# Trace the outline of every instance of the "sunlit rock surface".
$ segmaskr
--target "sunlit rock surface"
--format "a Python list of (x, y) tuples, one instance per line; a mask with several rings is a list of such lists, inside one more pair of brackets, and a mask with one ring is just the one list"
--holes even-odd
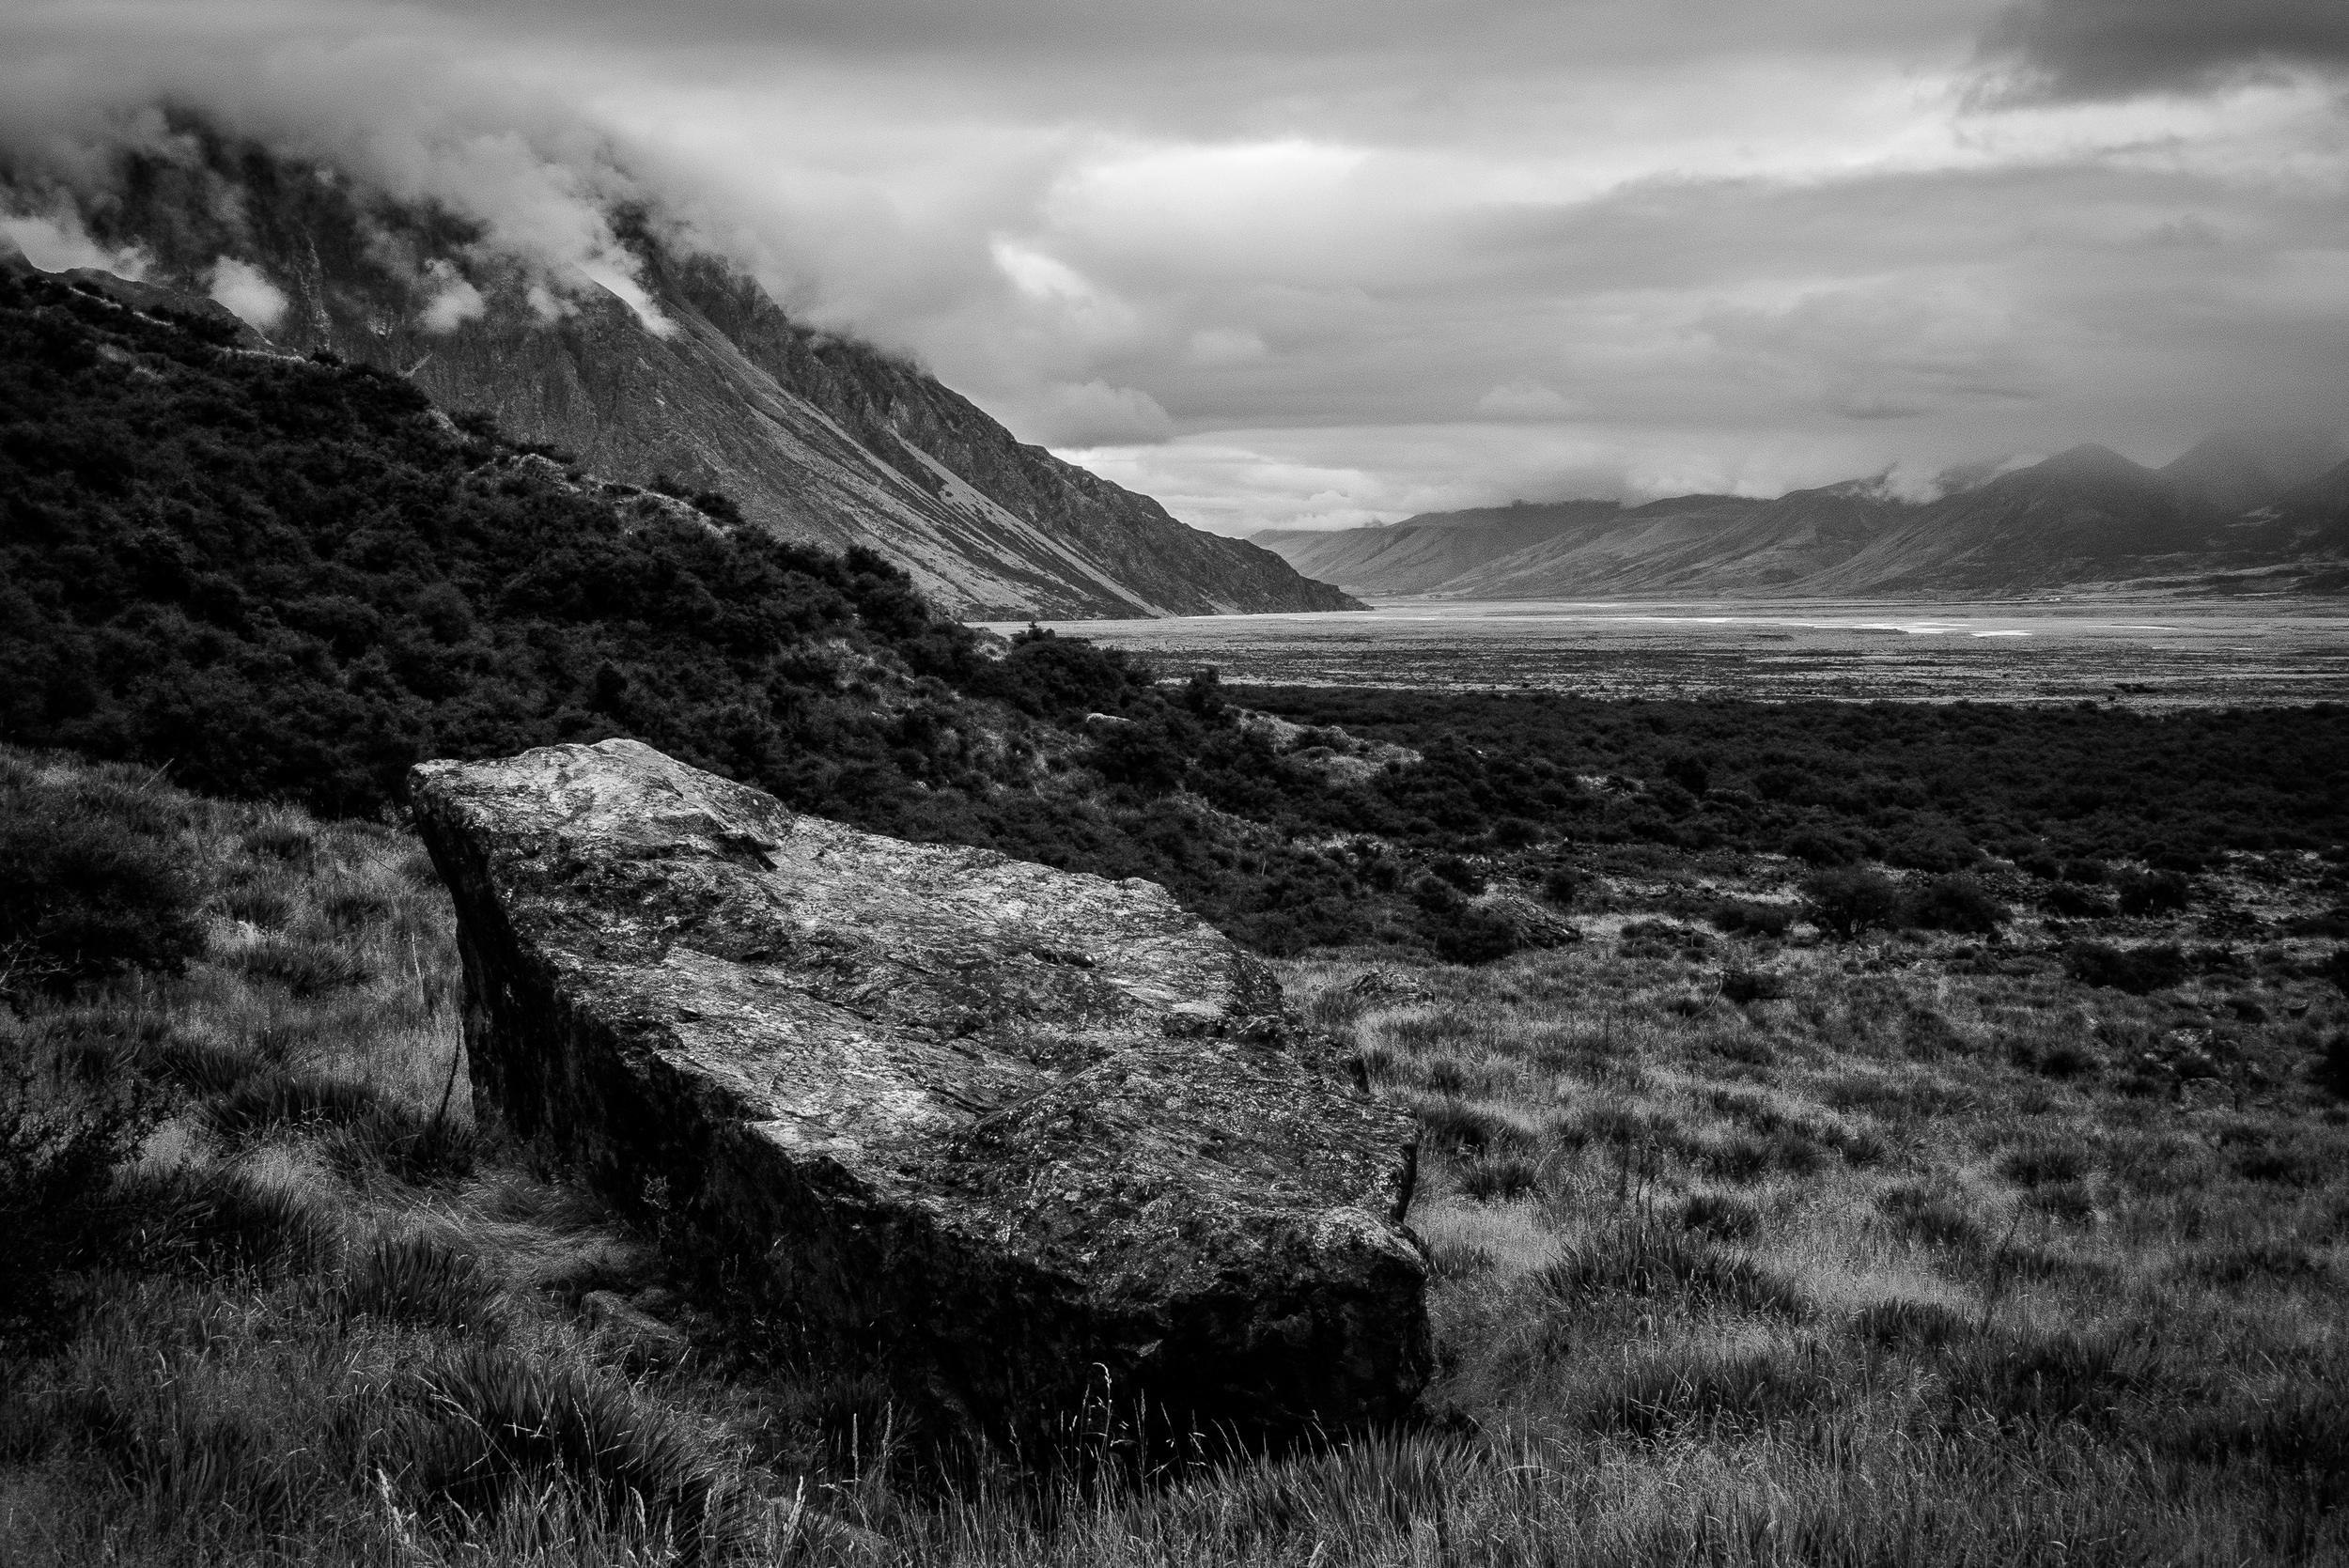
[(1429, 1370), (1423, 1259), (1401, 1224), (1410, 1195), (1417, 1136), (1409, 1116), (1360, 1092), (1318, 1038), (1292, 1028), (1265, 969), (1145, 881), (1111, 882), (974, 850), (902, 843), (813, 817), (628, 740), (475, 764), (428, 763), (412, 775), (420, 826), (459, 908), (473, 1082), (482, 1110), (627, 1203), (662, 1204), (732, 1256), (818, 1351), (879, 1359), (900, 1388), (932, 1406), (997, 1429), (1051, 1421), (1088, 1396), (1247, 1429), (1352, 1425), (1407, 1414)]

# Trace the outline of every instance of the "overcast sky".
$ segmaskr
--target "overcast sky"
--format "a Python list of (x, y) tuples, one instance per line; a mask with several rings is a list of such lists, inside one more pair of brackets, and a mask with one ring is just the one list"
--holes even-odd
[(648, 189), (758, 272), (795, 311), (909, 351), (1010, 425), (1217, 529), (1345, 524), (1519, 497), (1780, 489), (1890, 469), (1920, 486), (1943, 466), (2099, 441), (2157, 463), (2213, 428), (2268, 421), (2349, 425), (2349, 5), (2341, 0), (703, 0), (372, 4), (310, 0), (0, 1), (0, 137), (68, 147), (121, 108), (169, 92), (281, 143), (353, 161), (400, 190), (436, 194), (560, 260), (598, 251), (597, 197)]

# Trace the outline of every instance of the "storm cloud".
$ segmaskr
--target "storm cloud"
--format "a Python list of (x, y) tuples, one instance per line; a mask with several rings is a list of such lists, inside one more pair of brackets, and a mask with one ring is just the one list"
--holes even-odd
[(2219, 5), (2192, 0), (2029, 0), (2002, 14), (1986, 37), (1984, 54), (2016, 69), (2008, 85), (2017, 97), (2110, 99), (2149, 92), (2209, 90), (2236, 80), (2304, 68), (2335, 70), (2349, 69), (2349, 9), (2334, 0), (2231, 0)]
[(0, 158), (51, 195), (8, 216), (26, 248), (94, 259), (67, 200), (101, 199), (106, 147), (167, 135), (160, 102), (463, 216), (556, 275), (630, 287), (607, 218), (614, 201), (650, 200), (698, 242), (737, 256), (801, 317), (913, 355), (1009, 424), (1216, 528), (1350, 523), (1442, 505), (1693, 489), (1770, 491), (1866, 474), (1915, 476), (2094, 440), (2157, 462), (2222, 425), (2349, 423), (2349, 130), (2338, 72), (2349, 47), (2337, 7), (1977, 0), (1634, 3), (1630, 0), (1152, 1), (693, 0), (655, 8), (609, 0), (0, 1)]

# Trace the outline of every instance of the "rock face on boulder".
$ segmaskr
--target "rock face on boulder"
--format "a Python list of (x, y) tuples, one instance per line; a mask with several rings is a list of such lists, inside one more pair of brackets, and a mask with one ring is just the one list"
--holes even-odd
[(1047, 1424), (1090, 1396), (1247, 1430), (1356, 1425), (1408, 1414), (1429, 1371), (1423, 1259), (1401, 1223), (1411, 1194), (1417, 1136), (1410, 1117), (1356, 1090), (1325, 1045), (1289, 1026), (1269, 973), (1151, 884), (1066, 873), (982, 851), (898, 842), (810, 816), (628, 740), (474, 764), (427, 763), (412, 775), (418, 821), (459, 908), (471, 1069), (478, 1106), (624, 1203), (661, 1204), (747, 1265), (753, 1281), (817, 1349), (879, 1359), (905, 1392), (997, 1431)]

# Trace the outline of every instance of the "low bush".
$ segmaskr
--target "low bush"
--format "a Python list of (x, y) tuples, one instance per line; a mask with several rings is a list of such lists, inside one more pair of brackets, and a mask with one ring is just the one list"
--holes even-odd
[(2047, 912), (2068, 919), (2098, 919), (2111, 917), (2116, 911), (2115, 902), (2110, 898), (2067, 880), (2049, 887), (2043, 895), (2041, 905)]
[(1864, 849), (1847, 835), (1807, 828), (1792, 833), (1785, 841), (1785, 852), (1794, 858), (1814, 867), (1839, 867), (1852, 864), (1864, 858)]
[(1436, 913), (1458, 910), (1466, 906), (1467, 899), (1454, 884), (1436, 876), (1423, 874), (1409, 884), (1408, 892), (1413, 902), (1422, 909)]
[(2187, 975), (2184, 953), (2175, 943), (2127, 948), (2092, 941), (2073, 942), (2064, 956), (2068, 972), (2082, 983), (2140, 995), (2180, 985)]
[(2192, 888), (2187, 877), (2174, 871), (2159, 871), (2150, 873), (2126, 875), (2120, 879), (2117, 892), (2119, 908), (2123, 914), (2140, 917), (2174, 912), (2186, 908), (2191, 901)]
[(1464, 893), (1471, 895), (1481, 893), (1486, 890), (1486, 882), (1483, 875), (1459, 856), (1447, 854), (1436, 857), (1429, 864), (1429, 870), (1436, 877)]
[(1890, 839), (1882, 857), (1887, 863), (1905, 869), (1935, 873), (1952, 873), (1974, 863), (1982, 857), (1973, 845), (1953, 831), (1911, 831)]
[(1823, 870), (1805, 879), (1801, 887), (1808, 917), (1823, 931), (1840, 940), (1850, 941), (1867, 930), (1891, 927), (1902, 915), (1903, 900), (1900, 889), (1884, 873), (1864, 866)]
[(0, 1340), (8, 1321), (32, 1308), (49, 1278), (86, 1240), (88, 1209), (102, 1203), (116, 1168), (132, 1153), (159, 1118), (163, 1108), (135, 1075), (117, 1069), (106, 1052), (89, 1052), (39, 1026), (0, 1019), (0, 1235), (8, 1256), (0, 1261)]
[(1730, 970), (1723, 973), (1720, 984), (1721, 996), (1734, 1004), (1744, 1005), (1760, 1001), (1782, 1000), (1790, 993), (1785, 976), (1766, 971)]
[(1783, 937), (1795, 923), (1797, 910), (1789, 905), (1733, 899), (1715, 904), (1706, 918), (1716, 929), (1727, 934), (1740, 934), (1774, 938)]
[(2336, 1097), (2349, 1100), (2349, 1030), (2336, 1030), (2325, 1039), (2317, 1048), (2310, 1075), (2319, 1086)]
[(1435, 923), (1433, 946), (1438, 955), (1448, 962), (1470, 965), (1492, 962), (1517, 952), (1522, 944), (1522, 934), (1515, 922), (1500, 911), (1466, 907)]
[(1571, 868), (1560, 866), (1551, 868), (1544, 874), (1541, 883), (1541, 896), (1548, 902), (1561, 908), (1571, 908), (1581, 891), (1579, 878)]
[(1904, 924), (1922, 928), (1982, 935), (1996, 933), (2010, 916), (2007, 908), (1969, 875), (1959, 873), (1933, 877), (1906, 897), (1901, 917)]
[(176, 971), (202, 949), (202, 930), (196, 917), (197, 891), (179, 864), (150, 808), (143, 809), (135, 790), (90, 777), (72, 784), (49, 783), (24, 763), (11, 760), (0, 768), (0, 990), (60, 989), (140, 968)]

